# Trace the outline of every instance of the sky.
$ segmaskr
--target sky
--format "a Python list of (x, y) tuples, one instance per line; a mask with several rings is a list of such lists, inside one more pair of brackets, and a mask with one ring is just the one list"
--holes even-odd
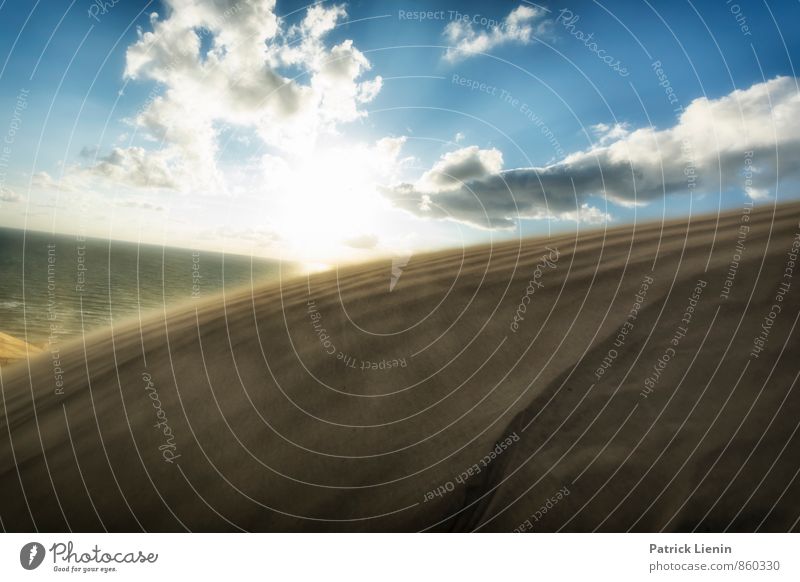
[(308, 3), (265, 0), (71, 0), (0, 0), (0, 226), (234, 252), (323, 265), (529, 236), (588, 229), (797, 199), (800, 164), (800, 94), (794, 60), (800, 53), (800, 4), (796, 2), (506, 2), (361, 1)]

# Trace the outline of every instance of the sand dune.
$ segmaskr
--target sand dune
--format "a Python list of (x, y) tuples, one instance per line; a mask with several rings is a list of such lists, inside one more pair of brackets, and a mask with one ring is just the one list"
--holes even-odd
[(754, 210), (743, 223), (743, 212), (622, 228), (411, 257), (390, 293), (391, 265), (386, 261), (269, 285), (173, 310), (164, 315), (88, 336), (60, 349), (66, 387), (59, 395), (48, 354), (2, 370), (3, 426), (0, 435), (0, 517), (5, 530), (243, 530), (384, 531), (445, 530), (517, 531), (797, 530), (800, 511), (800, 397), (796, 323), (800, 312), (800, 272), (789, 255), (799, 242), (800, 204)]
[(7, 365), (37, 354), (41, 352), (41, 348), (35, 346), (5, 333), (0, 332), (0, 366)]

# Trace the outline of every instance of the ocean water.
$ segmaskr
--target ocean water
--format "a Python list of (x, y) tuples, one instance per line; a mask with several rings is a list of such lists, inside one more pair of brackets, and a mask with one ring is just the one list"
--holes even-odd
[(0, 331), (41, 346), (54, 339), (63, 339), (183, 302), (195, 301), (226, 290), (298, 274), (298, 266), (259, 258), (95, 239), (82, 240), (77, 237), (0, 228)]

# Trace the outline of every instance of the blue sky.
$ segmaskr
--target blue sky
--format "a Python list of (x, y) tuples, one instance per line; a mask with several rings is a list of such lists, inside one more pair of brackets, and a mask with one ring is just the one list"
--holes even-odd
[(0, 225), (250, 253), (324, 263), (433, 248), (738, 207), (745, 202), (771, 203), (795, 197), (800, 137), (796, 72), (800, 4), (787, 2), (604, 2), (393, 2), (308, 3), (249, 0), (92, 3), (7, 0), (0, 4), (0, 132), (7, 146), (0, 164)]

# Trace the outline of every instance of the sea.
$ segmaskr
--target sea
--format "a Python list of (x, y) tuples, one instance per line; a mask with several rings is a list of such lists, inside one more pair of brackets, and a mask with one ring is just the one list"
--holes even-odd
[(262, 258), (173, 247), (149, 245), (0, 228), (0, 331), (42, 347), (49, 342), (71, 337), (181, 303), (196, 301), (226, 291), (300, 274), (299, 265)]

